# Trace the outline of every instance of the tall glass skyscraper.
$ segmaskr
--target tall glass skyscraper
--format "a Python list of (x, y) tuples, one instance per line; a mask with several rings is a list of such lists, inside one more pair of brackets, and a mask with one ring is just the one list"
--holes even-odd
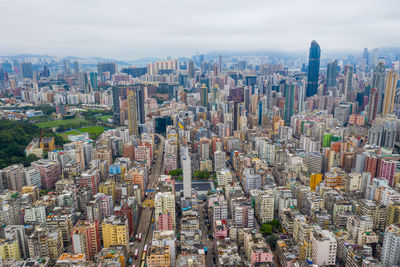
[(318, 85), (319, 72), (320, 60), (320, 52), (321, 52), (319, 44), (314, 40), (311, 43), (311, 45), (309, 54), (308, 75), (308, 80), (306, 92), (306, 96), (309, 97), (314, 95), (317, 93)]
[(337, 61), (335, 60), (333, 61), (328, 63), (327, 66), (327, 87), (330, 88), (336, 86), (337, 70)]

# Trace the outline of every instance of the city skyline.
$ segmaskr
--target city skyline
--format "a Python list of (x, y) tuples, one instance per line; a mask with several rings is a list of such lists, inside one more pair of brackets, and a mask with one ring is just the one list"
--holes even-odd
[[(278, 49), (282, 51), (291, 52), (306, 50), (310, 40), (317, 40), (324, 51), (351, 50), (360, 50), (365, 47), (399, 47), (400, 38), (388, 33), (395, 31), (400, 23), (394, 1), (385, 1), (378, 4), (374, 1), (353, 1), (349, 3), (342, 1), (331, 1), (316, 5), (314, 1), (305, 0), (292, 2), (288, 4), (260, 1), (250, 5), (238, 2), (234, 3), (223, 1), (213, 2), (205, 1), (202, 5), (180, 1), (169, 2), (153, 1), (152, 5), (126, 2), (110, 7), (106, 1), (87, 2), (83, 3), (74, 1), (56, 3), (46, 0), (33, 4), (28, 1), (18, 4), (6, 2), (0, 4), (3, 14), (0, 22), (3, 26), (0, 30), (3, 41), (0, 45), (1, 55), (13, 55), (23, 53), (56, 55), (62, 57), (73, 55), (81, 57), (92, 57), (99, 56), (118, 59), (134, 59), (146, 57), (189, 56), (197, 52), (204, 53), (215, 51), (248, 51), (263, 49)], [(16, 14), (25, 19), (16, 19)]]

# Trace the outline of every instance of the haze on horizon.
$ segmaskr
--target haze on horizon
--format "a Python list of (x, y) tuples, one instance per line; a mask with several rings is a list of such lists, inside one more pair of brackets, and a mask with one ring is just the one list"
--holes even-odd
[(396, 0), (371, 0), (330, 0), (326, 1), (304, 0), (273, 1), (269, 0), (241, 1), (220, 0), (216, 1), (155, 0), (137, 1), (121, 0), (117, 2), (101, 0), (62, 0), (58, 1), (42, 0), (0, 1), (1, 14), (0, 19), (0, 55), (10, 55), (23, 53), (42, 54), (61, 56), (100, 57), (122, 59), (134, 59), (146, 57), (191, 56), (197, 52), (204, 53), (215, 51), (270, 49), (288, 51), (307, 51), (312, 40), (317, 40), (323, 50), (361, 50), (365, 47), (400, 46), (400, 35), (396, 34), (400, 26), (400, 6)]

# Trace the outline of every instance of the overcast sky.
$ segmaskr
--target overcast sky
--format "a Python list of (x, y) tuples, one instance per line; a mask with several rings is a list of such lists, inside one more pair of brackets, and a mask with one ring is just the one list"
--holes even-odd
[(187, 0), (0, 0), (0, 55), (8, 55), (22, 53), (33, 53), (60, 56), (102, 57), (124, 59), (135, 59), (144, 57), (191, 56), (197, 52), (204, 53), (213, 51), (269, 49), (291, 51), (307, 51), (312, 39), (318, 40), (322, 50), (360, 50), (364, 47), (400, 46), (400, 0), (240, 0), (203, 0), (199, 1)]

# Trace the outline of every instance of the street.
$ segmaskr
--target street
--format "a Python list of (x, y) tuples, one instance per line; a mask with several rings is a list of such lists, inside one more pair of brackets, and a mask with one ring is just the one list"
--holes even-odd
[[(143, 249), (148, 242), (152, 240), (153, 231), (157, 228), (151, 229), (151, 221), (153, 217), (154, 209), (147, 207), (142, 209), (141, 215), (138, 223), (137, 234), (142, 233), (142, 240), (143, 241), (139, 242), (135, 240), (134, 245), (131, 252), (133, 253), (137, 247), (139, 250), (139, 255), (137, 260), (133, 259), (133, 262), (137, 267), (140, 266)], [(149, 176), (148, 184), (146, 189), (155, 189), (158, 179), (163, 172), (164, 167), (163, 165), (163, 161), (164, 143), (165, 139), (163, 136), (156, 134), (160, 141), (158, 144), (158, 149), (157, 158), (155, 164), (151, 168), (152, 172)], [(155, 192), (149, 192), (147, 198), (154, 199)]]

